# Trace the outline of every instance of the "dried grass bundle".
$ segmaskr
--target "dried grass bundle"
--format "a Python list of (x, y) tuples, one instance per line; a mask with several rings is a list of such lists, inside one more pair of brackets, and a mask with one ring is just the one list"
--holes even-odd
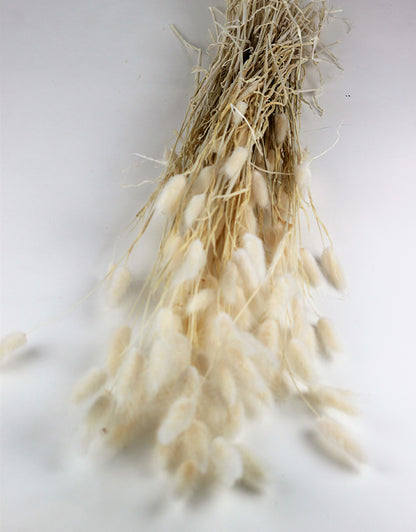
[[(299, 138), (301, 104), (317, 106), (313, 98), (308, 98), (302, 87), (308, 68), (316, 67), (318, 57), (333, 58), (320, 41), (321, 30), (329, 15), (325, 1), (275, 0), (228, 0), (225, 18), (213, 46), (216, 56), (198, 84), (185, 120), (156, 189), (137, 216), (137, 236), (125, 256), (127, 263), (155, 213), (166, 215), (166, 226), (156, 264), (131, 313), (132, 339), (127, 325), (117, 331), (108, 354), (106, 390), (94, 402), (87, 418), (103, 438), (121, 445), (146, 428), (154, 432), (158, 452), (167, 468), (175, 472), (179, 490), (193, 486), (207, 474), (229, 485), (239, 480), (258, 486), (264, 476), (255, 460), (232, 440), (246, 417), (291, 393), (300, 394), (311, 409), (316, 412), (302, 391), (311, 385), (316, 347), (315, 330), (328, 349), (335, 349), (335, 338), (326, 321), (311, 320), (310, 290), (324, 280), (314, 256), (302, 246), (299, 223), (302, 210), (316, 211), (306, 190), (311, 175)], [(326, 249), (319, 263), (327, 280), (338, 289), (344, 288), (343, 276), (330, 246)], [(122, 270), (112, 287), (115, 301), (123, 296), (130, 282), (129, 270)], [(343, 407), (340, 399), (333, 394), (320, 395), (311, 387), (318, 399)], [(99, 372), (86, 380), (94, 391), (102, 386)], [(128, 353), (133, 344), (135, 355)]]

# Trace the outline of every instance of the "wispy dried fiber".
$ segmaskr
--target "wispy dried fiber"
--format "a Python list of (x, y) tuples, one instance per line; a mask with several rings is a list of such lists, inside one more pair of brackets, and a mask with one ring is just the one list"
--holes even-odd
[[(323, 254), (319, 264), (303, 246), (299, 229), (302, 211), (316, 212), (307, 190), (311, 176), (299, 138), (301, 103), (318, 108), (315, 100), (302, 89), (309, 68), (317, 68), (317, 58), (333, 59), (330, 52), (320, 41), (321, 30), (330, 15), (325, 1), (275, 0), (228, 0), (223, 23), (216, 23), (217, 39), (210, 49), (216, 52), (210, 68), (202, 73), (186, 117), (157, 188), (137, 216), (137, 236), (124, 258), (127, 264), (155, 213), (167, 217), (156, 265), (130, 313), (133, 339), (127, 326), (116, 331), (108, 357), (106, 390), (92, 406), (88, 418), (109, 442), (126, 443), (147, 426), (153, 430), (158, 453), (168, 470), (175, 472), (178, 489), (195, 486), (203, 477), (213, 477), (230, 486), (239, 480), (257, 489), (263, 478), (260, 467), (251, 455), (232, 442), (247, 416), (254, 415), (290, 394), (300, 395), (315, 416), (317, 403), (347, 410), (343, 397), (312, 386), (318, 342), (334, 351), (336, 338), (311, 305), (312, 290), (326, 277), (335, 288), (344, 288), (343, 276), (330, 246)], [(358, 455), (353, 445), (323, 422), (319, 428), (352, 454)], [(137, 355), (127, 356), (131, 341)], [(125, 276), (121, 276), (120, 291), (124, 296)], [(100, 384), (92, 378), (94, 391)]]

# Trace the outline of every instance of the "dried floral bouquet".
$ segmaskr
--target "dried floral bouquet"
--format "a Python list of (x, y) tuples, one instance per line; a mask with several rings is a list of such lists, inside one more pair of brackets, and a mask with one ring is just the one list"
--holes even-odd
[[(87, 416), (89, 427), (108, 443), (123, 447), (147, 431), (153, 431), (157, 453), (167, 470), (174, 472), (178, 488), (194, 487), (203, 479), (218, 479), (229, 486), (239, 480), (257, 488), (264, 475), (256, 460), (234, 440), (246, 418), (286, 396), (300, 396), (317, 420), (318, 430), (336, 450), (353, 460), (361, 461), (361, 450), (339, 423), (326, 415), (327, 407), (353, 413), (348, 393), (317, 384), (314, 369), (317, 352), (338, 350), (337, 339), (327, 318), (316, 315), (310, 294), (324, 279), (340, 291), (346, 284), (330, 243), (318, 260), (301, 244), (300, 215), (311, 210), (325, 239), (327, 233), (316, 214), (309, 190), (309, 161), (299, 141), (301, 103), (315, 104), (302, 88), (307, 68), (316, 66), (320, 57), (333, 57), (320, 41), (321, 30), (330, 13), (325, 1), (275, 0), (228, 0), (224, 25), (217, 23), (216, 58), (198, 83), (186, 117), (156, 189), (137, 216), (137, 236), (123, 259), (111, 273), (110, 297), (117, 303), (129, 289), (132, 276), (128, 264), (139, 240), (155, 213), (163, 213), (167, 220), (156, 263), (130, 314), (132, 320), (115, 331), (104, 368), (92, 368), (75, 389), (74, 399), (91, 401)], [(20, 333), (7, 337), (2, 344), (3, 352), (25, 341)]]

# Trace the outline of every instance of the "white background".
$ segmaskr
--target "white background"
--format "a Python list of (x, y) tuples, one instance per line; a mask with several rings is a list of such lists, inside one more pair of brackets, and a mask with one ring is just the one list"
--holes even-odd
[[(353, 29), (335, 49), (345, 73), (332, 72), (320, 100), (326, 115), (318, 121), (305, 117), (313, 156), (332, 144), (341, 123), (341, 140), (334, 149), (313, 163), (313, 188), (320, 215), (327, 224), (348, 276), (350, 290), (342, 300), (330, 292), (323, 308), (333, 316), (343, 337), (344, 352), (327, 371), (333, 383), (346, 385), (358, 393), (362, 417), (351, 425), (365, 445), (369, 462), (359, 475), (332, 465), (312, 449), (304, 435), (309, 419), (301, 409), (284, 407), (246, 432), (245, 441), (264, 461), (271, 481), (262, 496), (226, 489), (197, 504), (186, 504), (166, 494), (165, 481), (134, 451), (115, 458), (99, 459), (84, 449), (79, 436), (80, 413), (68, 403), (72, 385), (93, 362), (103, 360), (100, 351), (108, 333), (101, 324), (110, 318), (101, 308), (100, 297), (93, 296), (70, 315), (31, 334), (28, 348), (4, 361), (1, 366), (0, 515), (4, 532), (48, 531), (244, 531), (259, 528), (266, 531), (408, 531), (416, 529), (415, 491), (416, 465), (415, 403), (415, 255), (416, 135), (414, 47), (416, 12), (413, 1), (338, 1)], [(1, 43), (1, 173), (1, 331), (28, 330), (66, 310), (98, 282), (117, 249), (114, 244), (152, 187), (124, 188), (120, 186), (155, 178), (159, 172), (153, 163), (139, 163), (134, 151), (159, 158), (182, 121), (192, 89), (191, 58), (168, 28), (173, 22), (192, 43), (207, 48), (210, 0), (70, 0), (2, 0)], [(152, 231), (143, 245), (143, 274), (150, 261), (147, 250), (158, 233)]]

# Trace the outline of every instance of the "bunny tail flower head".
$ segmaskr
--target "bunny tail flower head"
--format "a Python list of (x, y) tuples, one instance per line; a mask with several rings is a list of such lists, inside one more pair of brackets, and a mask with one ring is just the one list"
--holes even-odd
[[(180, 493), (208, 478), (232, 487), (237, 481), (258, 488), (265, 477), (256, 458), (234, 441), (249, 416), (257, 415), (288, 396), (299, 396), (313, 415), (327, 406), (347, 411), (351, 408), (342, 394), (316, 383), (319, 360), (317, 348), (331, 353), (339, 349), (338, 341), (328, 319), (320, 317), (311, 301), (315, 290), (326, 280), (335, 288), (342, 291), (346, 282), (330, 243), (318, 259), (305, 247), (300, 232), (302, 213), (316, 213), (310, 195), (304, 193), (310, 182), (310, 171), (299, 139), (300, 109), (306, 97), (301, 85), (310, 68), (316, 68), (321, 51), (329, 59), (332, 55), (319, 39), (329, 13), (325, 2), (289, 0), (228, 0), (225, 21), (216, 43), (216, 55), (207, 71), (200, 77), (184, 123), (168, 157), (158, 185), (137, 216), (137, 236), (123, 259), (123, 267), (116, 271), (110, 287), (110, 300), (120, 303), (127, 292), (134, 290), (132, 258), (140, 247), (139, 240), (155, 214), (164, 220), (165, 227), (152, 273), (135, 300), (124, 325), (114, 331), (103, 370), (92, 369), (74, 391), (74, 400), (92, 399), (88, 416), (89, 427), (108, 443), (121, 446), (133, 443), (146, 430), (153, 430), (156, 451), (164, 467), (172, 473)], [(358, 446), (347, 437), (340, 426), (325, 418), (318, 423), (319, 432), (349, 455), (359, 458)], [(4, 348), (19, 344), (22, 339), (16, 336)], [(318, 229), (324, 229), (317, 217)]]

